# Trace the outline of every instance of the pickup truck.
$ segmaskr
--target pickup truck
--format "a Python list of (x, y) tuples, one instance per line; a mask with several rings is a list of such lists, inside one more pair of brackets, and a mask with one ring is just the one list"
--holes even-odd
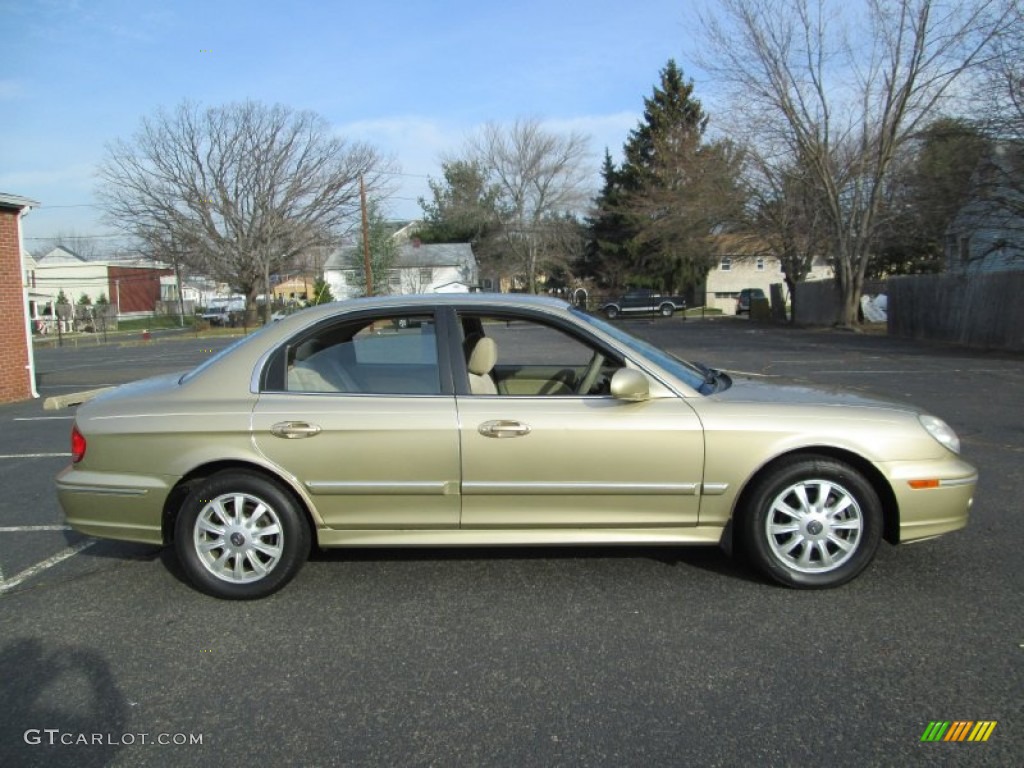
[(676, 296), (662, 296), (650, 289), (634, 289), (628, 291), (620, 297), (601, 305), (600, 310), (609, 320), (624, 315), (657, 314), (666, 317), (672, 316), (675, 312), (686, 308), (686, 303), (683, 298)]

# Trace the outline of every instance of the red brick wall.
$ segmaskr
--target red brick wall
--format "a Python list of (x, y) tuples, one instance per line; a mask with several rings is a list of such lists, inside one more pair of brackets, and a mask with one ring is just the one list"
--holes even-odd
[(17, 209), (0, 208), (0, 403), (32, 398), (32, 392), (28, 369), (29, 355), (26, 338), (26, 324), (19, 233), (20, 220)]

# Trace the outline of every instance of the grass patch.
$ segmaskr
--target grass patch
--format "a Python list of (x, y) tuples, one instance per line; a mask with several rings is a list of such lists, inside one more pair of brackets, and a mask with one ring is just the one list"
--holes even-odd
[[(180, 319), (176, 316), (155, 316), (148, 318), (142, 318), (122, 320), (117, 323), (118, 331), (137, 331), (161, 329), (177, 329), (183, 327)], [(184, 319), (184, 327), (191, 328), (195, 326), (195, 317), (187, 315)]]
[(695, 317), (718, 316), (723, 314), (722, 310), (718, 308), (706, 308), (697, 306), (688, 308), (682, 313), (687, 317)]

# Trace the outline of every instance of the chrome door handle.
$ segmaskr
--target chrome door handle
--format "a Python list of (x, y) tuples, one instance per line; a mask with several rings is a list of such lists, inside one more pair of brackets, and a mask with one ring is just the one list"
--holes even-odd
[(500, 438), (506, 438), (524, 436), (530, 433), (531, 428), (527, 425), (517, 421), (501, 420), (483, 422), (478, 428), (478, 432), (485, 437)]
[(270, 431), (275, 436), (288, 439), (302, 438), (315, 436), (321, 432), (321, 426), (300, 421), (293, 421), (291, 422), (280, 422), (271, 426)]

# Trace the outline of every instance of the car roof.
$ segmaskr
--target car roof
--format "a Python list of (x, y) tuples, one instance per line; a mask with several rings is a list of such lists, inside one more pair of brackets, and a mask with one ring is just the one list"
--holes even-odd
[(340, 312), (381, 309), (414, 309), (418, 307), (427, 308), (441, 306), (455, 306), (485, 309), (528, 309), (532, 308), (563, 311), (570, 308), (569, 303), (563, 299), (527, 294), (476, 293), (424, 294), (405, 294), (344, 299), (332, 302), (297, 313), (291, 317), (303, 316), (310, 318), (315, 315), (319, 317), (331, 315)]

